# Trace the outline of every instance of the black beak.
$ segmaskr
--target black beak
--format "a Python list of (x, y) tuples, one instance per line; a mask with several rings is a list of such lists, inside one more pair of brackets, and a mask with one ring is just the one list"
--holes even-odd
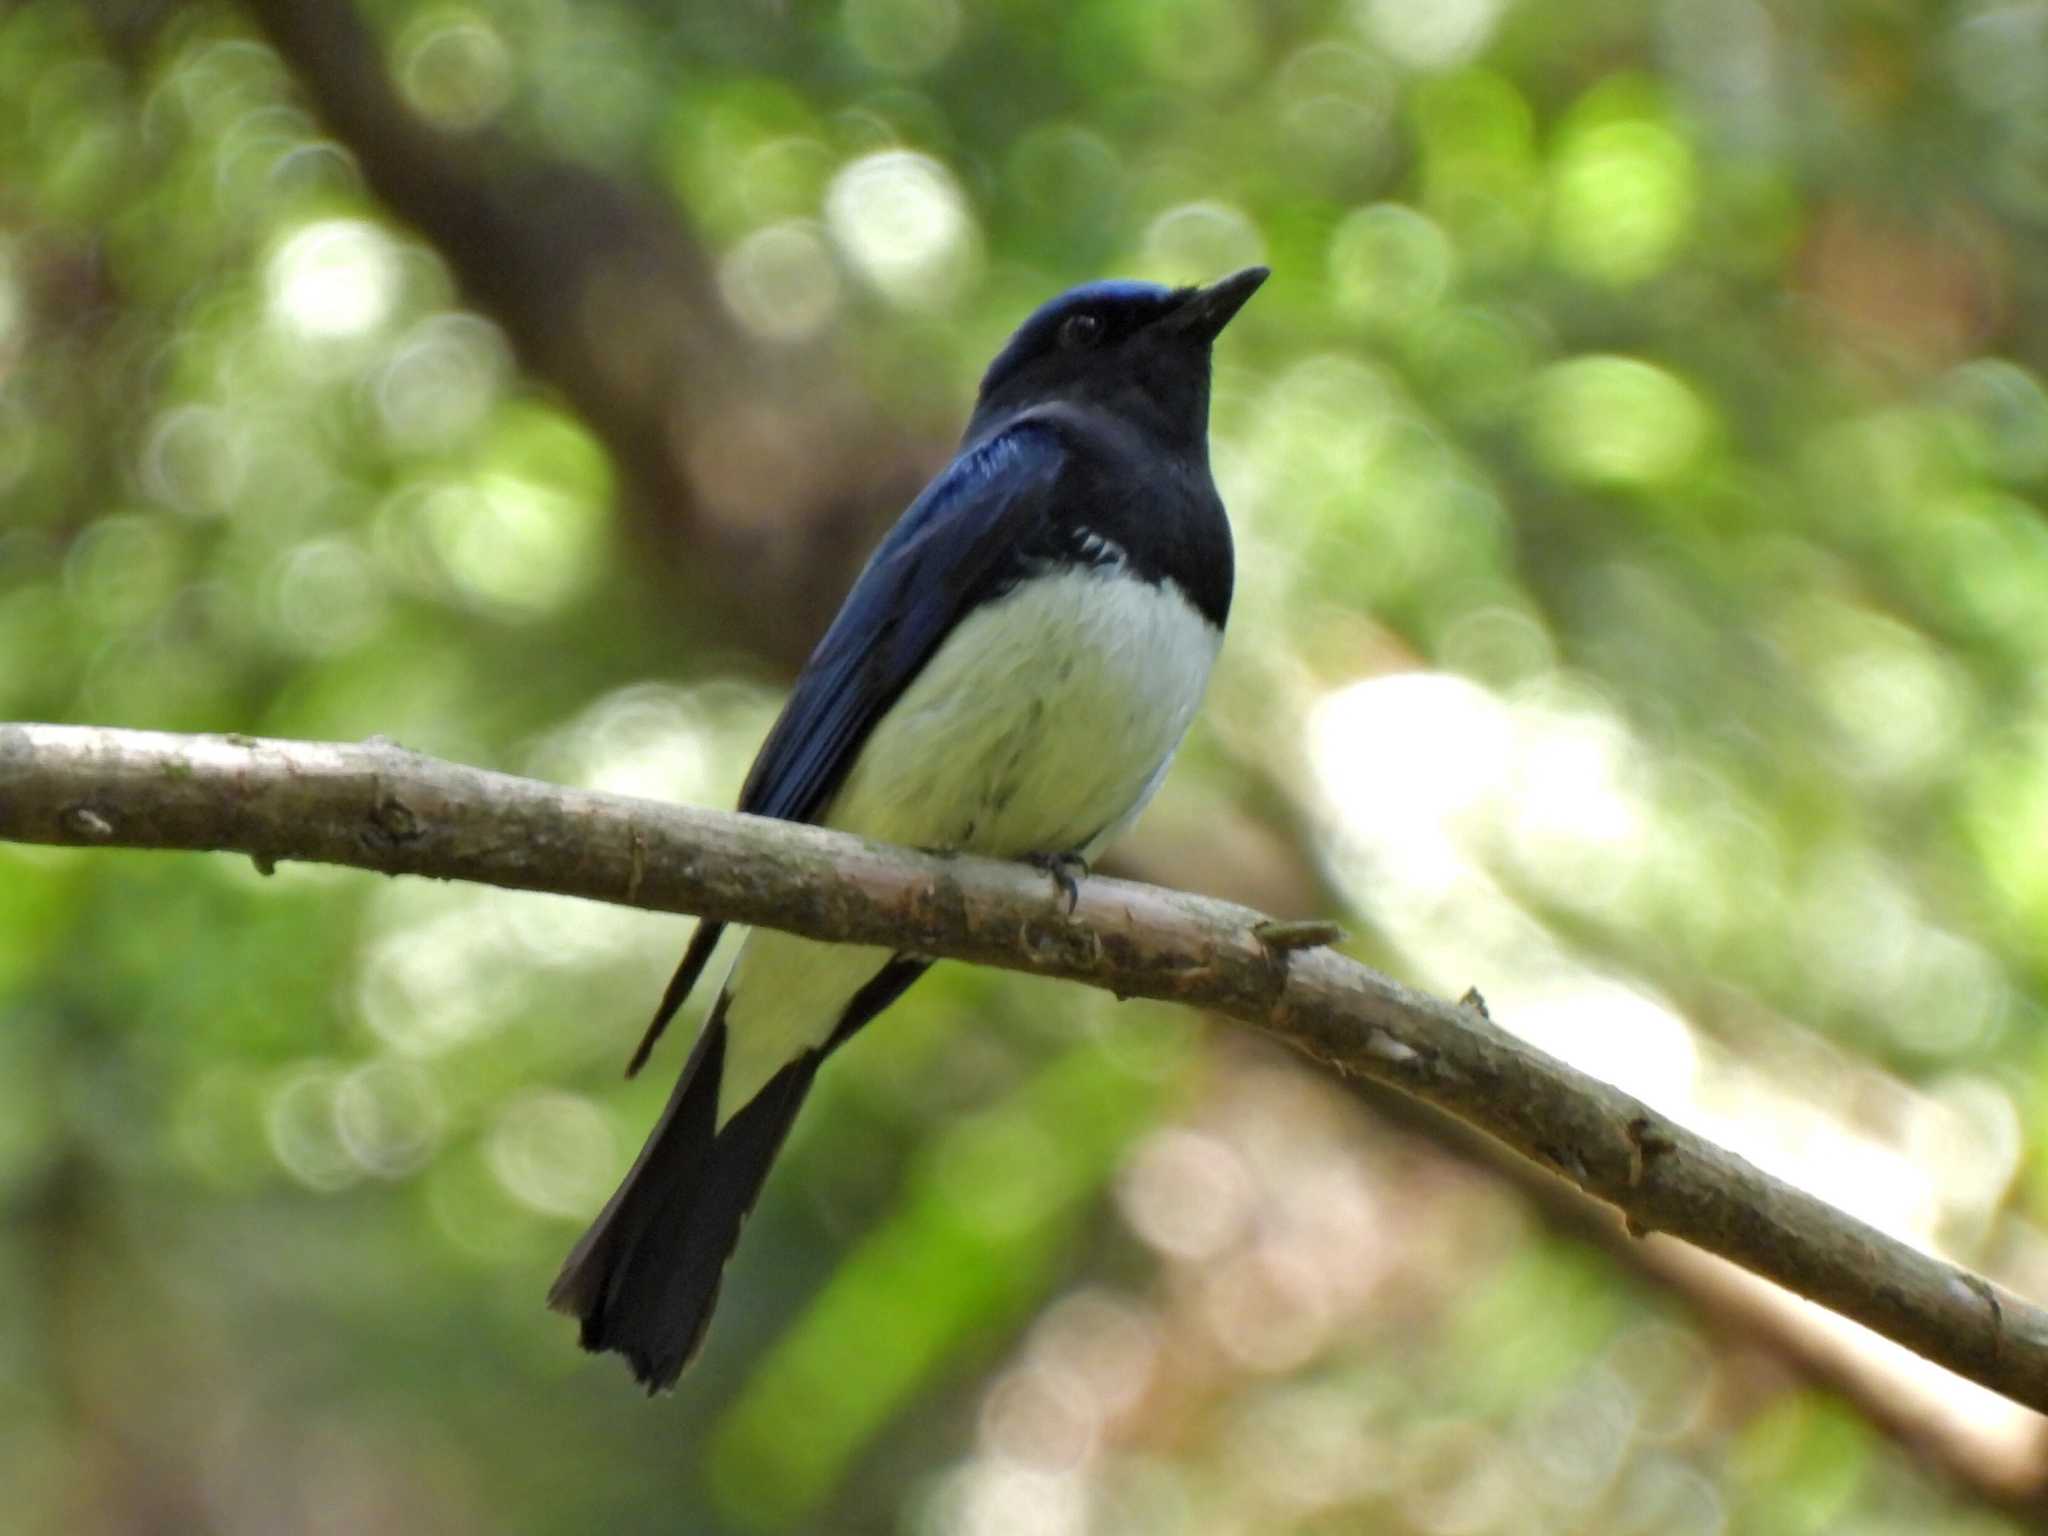
[(1270, 268), (1253, 265), (1207, 287), (1195, 290), (1164, 324), (1201, 343), (1212, 342), (1270, 275)]

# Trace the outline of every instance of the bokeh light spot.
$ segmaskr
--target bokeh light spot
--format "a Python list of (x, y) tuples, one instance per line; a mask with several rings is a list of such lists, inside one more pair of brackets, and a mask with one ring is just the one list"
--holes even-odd
[(1093, 1400), (1097, 1412), (1106, 1419), (1128, 1412), (1140, 1402), (1158, 1366), (1162, 1343), (1158, 1323), (1150, 1310), (1102, 1289), (1090, 1288), (1073, 1292), (1052, 1305), (1033, 1327), (1029, 1353), (1043, 1367), (1081, 1386)]
[(839, 273), (819, 226), (808, 221), (789, 221), (754, 231), (725, 256), (719, 267), (720, 291), (729, 309), (742, 324), (756, 334), (775, 341), (794, 342), (814, 336), (830, 323), (840, 304)]
[(341, 340), (361, 335), (379, 327), (396, 307), (401, 277), (398, 255), (389, 237), (375, 225), (361, 219), (330, 219), (304, 226), (287, 238), (272, 255), (265, 270), (268, 302), (273, 323), (307, 340)]
[(1080, 1467), (1092, 1451), (1101, 1421), (1096, 1405), (1081, 1382), (1066, 1374), (1028, 1364), (996, 1378), (982, 1398), (978, 1439), (988, 1451), (1013, 1462), (1055, 1472)]
[(468, 313), (447, 313), (426, 317), (403, 335), (374, 381), (374, 395), (380, 423), (390, 441), (413, 452), (448, 448), (482, 423), (501, 396), (513, 367), (509, 344), (495, 325)]
[(732, 178), (749, 226), (808, 219), (815, 215), (831, 181), (837, 157), (825, 141), (807, 134), (780, 134), (749, 147)]
[(496, 935), (479, 919), (476, 904), (465, 900), (450, 910), (424, 913), (409, 896), (390, 899), (395, 910), (388, 930), (369, 945), (360, 966), (356, 1001), (366, 1025), (391, 1048), (406, 1055), (425, 1056), (443, 1052), (503, 1025), (502, 1002), (490, 983), (501, 980), (506, 969)]
[(2004, 481), (2028, 481), (2048, 473), (2048, 392), (2033, 373), (2003, 358), (1981, 358), (1955, 368), (1943, 382), (1943, 392), (1964, 429), (1967, 449), (1989, 474)]
[(1611, 1503), (1615, 1531), (1648, 1536), (1719, 1536), (1728, 1526), (1726, 1507), (1718, 1489), (1697, 1467), (1669, 1455), (1639, 1459), (1626, 1473)]
[(416, 110), (444, 128), (459, 132), (478, 130), (497, 118), (511, 99), (515, 82), (515, 61), (503, 37), (487, 18), (469, 10), (437, 12), (414, 22), (399, 48), (398, 77), (405, 97)]
[(734, 686), (693, 691), (660, 684), (636, 684), (603, 696), (544, 743), (529, 768), (544, 777), (608, 792), (653, 798), (708, 802), (731, 799), (738, 788), (738, 768), (732, 763), (749, 731), (765, 725), (766, 698)]
[(493, 1173), (512, 1197), (538, 1212), (568, 1219), (583, 1219), (603, 1201), (616, 1174), (617, 1141), (606, 1116), (585, 1098), (565, 1093), (546, 1092), (527, 1096), (507, 1105), (490, 1134), (487, 1157)]
[(1336, 1320), (1331, 1289), (1321, 1271), (1302, 1254), (1283, 1244), (1265, 1243), (1238, 1249), (1204, 1271), (1200, 1281), (1202, 1313), (1213, 1339), (1228, 1356), (1249, 1371), (1278, 1374), (1293, 1370), (1308, 1362), (1323, 1347)]
[(1399, 82), (1385, 61), (1357, 46), (1326, 40), (1300, 48), (1275, 74), (1271, 88), (1289, 139), (1323, 169), (1336, 175), (1359, 175), (1384, 165), (1392, 148), (1390, 129), (1394, 105), (1399, 100)]
[(1568, 135), (1559, 150), (1553, 173), (1551, 205), (1552, 248), (1561, 266), (1585, 278), (1615, 286), (1638, 282), (1661, 271), (1677, 255), (1691, 231), (1696, 197), (1693, 156), (1688, 145), (1663, 123), (1637, 120), (1605, 123)]
[(888, 74), (914, 75), (934, 67), (950, 53), (959, 40), (964, 20), (957, 0), (845, 0), (842, 15), (845, 33), (854, 51), (869, 68)]
[(385, 594), (373, 563), (352, 540), (337, 537), (312, 540), (293, 549), (280, 563), (269, 591), (272, 622), (276, 631), (296, 650), (307, 655), (331, 655), (360, 643), (374, 633), (385, 617)]
[(1357, 0), (1356, 15), (1364, 33), (1392, 57), (1415, 70), (1443, 70), (1468, 61), (1484, 47), (1494, 31), (1503, 8), (1502, 0)]
[(998, 1456), (973, 1460), (946, 1476), (934, 1493), (920, 1523), (929, 1536), (1084, 1536), (1088, 1529), (1086, 1484), (1068, 1473), (1047, 1472), (1020, 1466)]
[(1149, 223), (1143, 241), (1145, 266), (1158, 280), (1173, 285), (1203, 284), (1265, 259), (1265, 242), (1251, 218), (1237, 206), (1215, 201), (1203, 201), (1170, 208)]
[(1396, 1480), (1402, 1514), (1418, 1530), (1432, 1536), (1479, 1536), (1483, 1533), (1517, 1528), (1512, 1515), (1528, 1499), (1520, 1458), (1482, 1421), (1461, 1418), (1418, 1422), (1401, 1439)]
[(422, 507), (432, 548), (453, 584), (464, 596), (512, 617), (538, 618), (559, 608), (582, 591), (596, 570), (605, 525), (600, 511), (586, 502), (515, 476), (500, 474), (446, 487), (427, 498)]
[(1158, 78), (1191, 88), (1216, 87), (1240, 78), (1261, 63), (1260, 6), (1243, 0), (1140, 0), (1127, 7), (1134, 23), (1133, 30), (1148, 70)]
[(185, 514), (198, 517), (215, 516), (227, 510), (243, 486), (250, 454), (245, 426), (229, 411), (189, 402), (163, 411), (150, 425), (141, 457), (141, 480), (149, 496)]
[(1117, 148), (1097, 131), (1071, 123), (1040, 124), (1022, 136), (1011, 150), (1007, 163), (1008, 178), (1020, 201), (1038, 218), (1055, 221), (1056, 226), (1080, 233), (1108, 227), (1122, 208), (1127, 172)]
[(1876, 615), (1842, 612), (1838, 623), (1827, 625), (1830, 643), (1812, 662), (1815, 684), (1823, 707), (1846, 741), (1842, 762), (1849, 772), (1876, 780), (1912, 780), (1940, 769), (1962, 732), (1967, 714), (1962, 683), (1936, 646), (1910, 627)]
[(1361, 319), (1382, 322), (1421, 318), (1421, 313), (1437, 304), (1450, 289), (1455, 253), (1442, 230), (1425, 216), (1398, 204), (1376, 204), (1347, 215), (1332, 236), (1329, 256), (1333, 297), (1339, 308)]
[(1535, 448), (1544, 462), (1561, 477), (1593, 486), (1620, 488), (1652, 488), (1679, 478), (1693, 463), (1707, 443), (1711, 425), (1707, 408), (1687, 384), (1669, 372), (1631, 357), (1588, 356), (1552, 365), (1533, 380), (1531, 426)]
[(363, 1171), (379, 1178), (399, 1178), (416, 1171), (429, 1160), (438, 1142), (444, 1117), (441, 1095), (432, 1077), (415, 1063), (381, 1059), (349, 1072), (334, 1088), (334, 1121), (343, 1148)]
[(0, 355), (13, 346), (18, 335), (25, 327), (27, 305), (19, 272), (20, 263), (16, 254), (15, 244), (11, 240), (0, 239)]
[(1181, 1259), (1197, 1260), (1213, 1256), (1232, 1241), (1248, 1218), (1253, 1193), (1249, 1178), (1235, 1153), (1221, 1140), (1189, 1130), (1170, 1128), (1157, 1133), (1142, 1144), (1119, 1179), (1118, 1200), (1132, 1229), (1155, 1249)]
[(65, 583), (75, 604), (94, 621), (111, 626), (137, 624), (154, 614), (174, 595), (184, 571), (184, 546), (173, 519), (118, 513), (92, 522), (73, 543), (64, 565)]
[(274, 1156), (290, 1175), (313, 1190), (329, 1192), (344, 1188), (361, 1178), (361, 1167), (342, 1138), (335, 1113), (335, 1095), (344, 1074), (330, 1064), (313, 1063), (294, 1069), (272, 1090), (264, 1119)]
[(979, 235), (960, 185), (943, 165), (926, 155), (891, 149), (849, 163), (833, 180), (826, 196), (827, 227), (861, 276), (890, 300), (906, 308), (942, 308), (963, 290), (979, 263)]

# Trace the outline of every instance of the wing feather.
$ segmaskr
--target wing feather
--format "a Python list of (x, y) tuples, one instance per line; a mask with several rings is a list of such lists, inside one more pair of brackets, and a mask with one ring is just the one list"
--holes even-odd
[[(1067, 463), (1067, 453), (1049, 424), (1028, 420), (966, 449), (912, 504), (869, 559), (832, 624), (816, 647), (755, 759), (738, 799), (740, 811), (794, 821), (812, 821), (824, 811), (877, 722), (910, 684), (963, 614), (1016, 576), (1018, 550), (1032, 544), (1049, 516), (1053, 489)], [(701, 922), (627, 1071), (637, 1071), (707, 965), (724, 924)]]

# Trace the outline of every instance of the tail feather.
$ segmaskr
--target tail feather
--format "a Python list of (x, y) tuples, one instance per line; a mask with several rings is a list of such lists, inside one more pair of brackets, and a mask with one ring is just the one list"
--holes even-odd
[(626, 1068), (626, 1077), (634, 1077), (645, 1064), (668, 1024), (680, 1008), (710, 959), (725, 928), (725, 923), (702, 919), (693, 934), (684, 956), (666, 989), (662, 1000)]
[(671, 1387), (700, 1347), (718, 1295), (722, 1274), (769, 1169), (815, 1076), (822, 1052), (808, 1052), (779, 1071), (722, 1129), (717, 1126), (717, 1108), (727, 1037), (725, 997), (715, 1007), (656, 1129), (616, 1193), (568, 1257), (549, 1295), (549, 1306), (580, 1319), (583, 1348), (622, 1353), (650, 1393)]

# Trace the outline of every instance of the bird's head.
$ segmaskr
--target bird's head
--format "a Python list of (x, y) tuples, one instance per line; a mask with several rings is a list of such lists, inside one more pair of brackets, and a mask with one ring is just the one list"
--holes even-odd
[(1265, 267), (1250, 267), (1206, 287), (1173, 289), (1136, 281), (1103, 281), (1074, 288), (1043, 305), (1019, 328), (984, 374), (968, 438), (1025, 408), (1055, 402), (1105, 409), (1171, 438), (1201, 444), (1206, 433), (1212, 341), (1270, 274)]

